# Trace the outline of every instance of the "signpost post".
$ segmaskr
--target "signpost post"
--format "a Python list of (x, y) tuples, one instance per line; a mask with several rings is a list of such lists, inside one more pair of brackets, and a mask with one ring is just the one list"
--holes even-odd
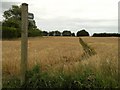
[(21, 62), (20, 66), (21, 72), (21, 84), (22, 86), (25, 82), (26, 78), (27, 64), (27, 61), (28, 57), (27, 59), (28, 55), (27, 56), (28, 48), (28, 20), (33, 20), (34, 16), (32, 13), (28, 13), (28, 4), (24, 3), (22, 5), (22, 13), (21, 11), (22, 15), (22, 20), (21, 24), (22, 22), (21, 33)]
[(23, 85), (25, 82), (26, 77), (27, 65), (27, 53), (28, 39), (28, 4), (24, 3), (22, 5), (22, 26), (21, 30), (22, 28), (21, 33), (21, 66), (20, 64), (21, 72), (21, 84)]
[[(120, 76), (119, 78), (120, 74), (120, 37), (118, 37), (118, 79), (119, 85), (117, 86), (120, 86)], [(120, 33), (120, 0), (118, 3), (118, 33)]]

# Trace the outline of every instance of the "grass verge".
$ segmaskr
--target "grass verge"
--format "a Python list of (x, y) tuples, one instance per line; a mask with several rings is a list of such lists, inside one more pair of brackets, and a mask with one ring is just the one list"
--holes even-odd
[(13, 78), (7, 80), (3, 80), (3, 88), (62, 88), (66, 89), (65, 88), (69, 89), (76, 88), (78, 89), (83, 88), (119, 88), (118, 83), (118, 81), (114, 78), (111, 76), (107, 76), (107, 78), (104, 74), (100, 73), (94, 73), (91, 69), (87, 67), (83, 67), (83, 68), (82, 72), (79, 72), (71, 74), (67, 75), (69, 74), (64, 74), (63, 72), (55, 73), (53, 74), (55, 75), (51, 75), (47, 72), (41, 72), (40, 68), (40, 64), (39, 66), (38, 64), (34, 66), (31, 70), (27, 71), (27, 75), (26, 82), (25, 84), (21, 86), (20, 83), (20, 79), (15, 77), (11, 77)]

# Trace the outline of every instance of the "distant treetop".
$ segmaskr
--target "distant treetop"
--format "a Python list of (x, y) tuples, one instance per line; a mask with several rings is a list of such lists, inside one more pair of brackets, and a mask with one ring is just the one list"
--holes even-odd
[(89, 36), (89, 34), (86, 30), (82, 29), (84, 30), (81, 30), (77, 32), (77, 36)]

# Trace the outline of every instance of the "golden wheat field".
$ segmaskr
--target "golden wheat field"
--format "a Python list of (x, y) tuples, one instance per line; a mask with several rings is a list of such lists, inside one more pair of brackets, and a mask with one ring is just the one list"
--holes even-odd
[[(42, 71), (48, 71), (50, 74), (61, 71), (61, 70), (66, 73), (68, 73), (81, 72), (82, 70), (81, 66), (86, 66), (91, 68), (96, 72), (103, 72), (103, 70), (109, 70), (114, 73), (117, 72), (118, 64), (118, 38), (114, 37), (82, 37), (82, 38), (89, 46), (95, 50), (97, 54), (94, 55), (90, 57), (85, 60), (80, 60), (81, 56), (83, 53), (83, 49), (80, 43), (79, 42), (79, 38), (77, 37), (36, 37), (34, 38), (29, 38), (28, 45), (28, 67), (29, 69), (33, 67), (36, 63), (39, 64), (40, 64), (41, 70)], [(3, 76), (10, 75), (19, 75), (20, 73), (20, 58), (21, 60), (20, 53), (21, 53), (20, 44), (21, 44), (20, 39), (16, 39), (14, 40), (3, 40), (2, 43), (2, 68)]]

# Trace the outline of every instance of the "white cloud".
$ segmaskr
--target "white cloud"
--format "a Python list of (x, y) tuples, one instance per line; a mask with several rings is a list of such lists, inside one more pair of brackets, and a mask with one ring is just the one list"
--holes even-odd
[[(38, 0), (37, 0), (29, 2), (28, 0), (24, 0), (29, 3), (30, 3), (30, 11), (37, 12), (41, 17), (46, 19), (53, 18), (61, 16), (73, 18), (80, 18), (95, 19), (102, 18), (100, 19), (109, 18), (107, 19), (112, 18), (116, 18), (117, 16), (117, 6), (118, 0), (114, 1), (116, 0), (40, 0), (42, 1)], [(42, 14), (43, 13), (45, 14)]]

